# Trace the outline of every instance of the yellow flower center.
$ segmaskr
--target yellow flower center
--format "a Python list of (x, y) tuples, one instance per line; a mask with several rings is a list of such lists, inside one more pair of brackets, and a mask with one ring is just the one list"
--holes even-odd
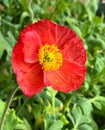
[(41, 46), (39, 49), (38, 56), (39, 62), (42, 67), (42, 69), (44, 69), (46, 71), (50, 71), (55, 70), (61, 67), (62, 65), (62, 55), (58, 48), (54, 45), (44, 44), (46, 45)]

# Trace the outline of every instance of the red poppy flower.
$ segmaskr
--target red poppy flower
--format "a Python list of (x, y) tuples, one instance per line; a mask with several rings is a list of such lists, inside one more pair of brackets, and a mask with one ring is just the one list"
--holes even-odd
[(52, 86), (53, 89), (58, 90), (64, 92), (69, 92), (69, 91), (77, 89), (82, 83), (84, 79), (85, 75), (86, 69), (84, 65), (86, 60), (86, 54), (81, 40), (73, 31), (66, 27), (58, 25), (48, 20), (41, 20), (39, 21), (29, 25), (22, 30), (16, 44), (15, 45), (13, 49), (12, 54), (11, 61), (13, 70), (16, 75), (16, 78), (19, 85), (24, 94), (28, 97), (30, 97), (42, 90), (44, 86)]

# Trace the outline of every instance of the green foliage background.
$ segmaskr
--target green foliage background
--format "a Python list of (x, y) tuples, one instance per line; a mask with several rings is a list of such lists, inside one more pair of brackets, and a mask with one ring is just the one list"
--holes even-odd
[(98, 8), (98, 0), (0, 0), (0, 121), (2, 116), (6, 103), (8, 97), (13, 88), (16, 86), (15, 76), (14, 76), (12, 71), (10, 62), (11, 52), (14, 45), (19, 34), (20, 30), (28, 24), (36, 21), (40, 19), (45, 18), (52, 20), (57, 23), (68, 27), (72, 29), (80, 36), (83, 41), (87, 54), (87, 61), (86, 63), (87, 71), (85, 80), (82, 86), (76, 91), (65, 94), (65, 93), (58, 92), (54, 93), (56, 95), (55, 102), (55, 115), (52, 114), (52, 94), (50, 88), (46, 88), (38, 94), (33, 97), (28, 99), (22, 94), (21, 90), (18, 90), (7, 113), (4, 126), (4, 130), (66, 130), (105, 130), (105, 27), (104, 16), (96, 17), (96, 12)]

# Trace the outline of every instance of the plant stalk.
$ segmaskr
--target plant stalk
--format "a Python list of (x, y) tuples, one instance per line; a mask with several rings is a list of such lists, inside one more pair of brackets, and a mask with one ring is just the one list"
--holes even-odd
[(57, 91), (56, 91), (51, 88), (52, 101), (52, 115), (56, 114), (55, 113), (55, 98)]
[(12, 91), (9, 96), (7, 100), (7, 103), (4, 110), (3, 114), (1, 118), (0, 126), (0, 130), (3, 130), (4, 126), (4, 123), (6, 116), (8, 110), (12, 101), (15, 94), (18, 89), (17, 85)]

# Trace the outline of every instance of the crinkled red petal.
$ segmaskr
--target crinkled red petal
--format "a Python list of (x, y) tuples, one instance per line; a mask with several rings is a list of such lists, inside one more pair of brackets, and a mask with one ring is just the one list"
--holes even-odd
[(73, 38), (77, 35), (72, 31), (72, 30), (68, 28), (63, 26), (57, 25), (57, 34), (56, 32), (57, 42), (56, 43), (58, 48), (62, 48), (63, 46)]
[(76, 36), (73, 38), (64, 45), (63, 48), (61, 48), (63, 56), (64, 59), (69, 60), (72, 62), (76, 63), (77, 64), (84, 65), (84, 64), (86, 60), (86, 53), (84, 47), (83, 48), (82, 42), (78, 36)]
[(38, 53), (37, 55), (39, 47), (41, 43), (40, 37), (39, 37), (38, 33), (34, 30), (30, 28), (30, 30), (28, 30), (22, 34), (22, 32), (21, 35), (22, 35), (21, 38), (23, 45), (24, 60), (25, 62), (29, 63), (33, 63), (37, 61), (38, 59)]
[(43, 45), (47, 43), (48, 44), (56, 44), (56, 40), (57, 36), (56, 35), (56, 31), (57, 25), (48, 20), (43, 20), (39, 21), (35, 23), (34, 23), (33, 27), (34, 25), (35, 32), (36, 30), (39, 35), (41, 39), (41, 42)]
[(36, 22), (33, 26), (33, 28), (36, 30), (39, 35), (41, 39), (41, 43), (44, 44), (48, 43), (49, 44), (54, 44), (59, 48), (60, 48), (69, 40), (73, 38), (76, 34), (71, 30), (63, 26), (58, 25), (48, 20), (43, 20)]
[(23, 50), (23, 46), (20, 40), (18, 40), (18, 41), (15, 45), (12, 52), (11, 61), (12, 66), (14, 73), (17, 73), (19, 71), (23, 71), (27, 72), (33, 69), (35, 65), (36, 64), (32, 64), (26, 63), (24, 60), (24, 56), (22, 48)]
[(21, 89), (25, 96), (30, 97), (31, 97), (35, 94), (36, 94), (42, 90), (44, 86), (43, 77), (43, 72), (39, 64), (36, 64), (34, 69), (29, 72), (25, 72), (19, 71), (21, 72), (18, 71), (17, 75), (16, 73), (17, 81)]
[(59, 69), (55, 71), (45, 72), (44, 73), (44, 78), (45, 84), (51, 86), (56, 90), (58, 90), (64, 92), (69, 92), (69, 91), (77, 89), (82, 83), (84, 79), (86, 71), (86, 68), (83, 66), (78, 65), (68, 61), (64, 61), (62, 67)]
[(63, 50), (63, 55), (64, 53), (65, 58), (68, 58), (72, 60), (70, 61), (77, 63), (78, 61), (78, 64), (84, 64), (86, 60), (86, 56), (84, 48), (82, 44), (82, 42), (78, 36), (77, 36), (75, 32), (74, 32), (70, 29), (66, 27), (58, 25), (48, 20), (43, 20), (39, 21), (33, 24), (33, 28), (36, 30), (39, 35), (41, 39), (41, 43), (44, 44), (48, 43), (49, 44), (54, 44), (59, 48), (62, 50)]

